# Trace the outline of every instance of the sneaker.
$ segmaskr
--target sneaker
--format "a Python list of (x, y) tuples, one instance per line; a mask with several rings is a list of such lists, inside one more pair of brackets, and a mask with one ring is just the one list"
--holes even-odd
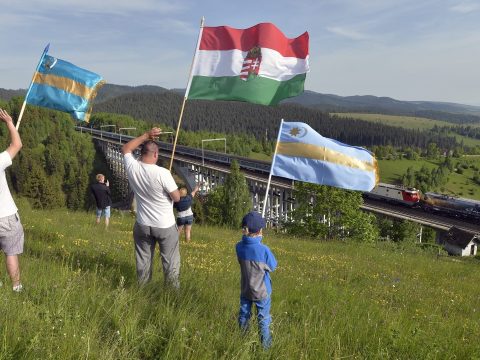
[(13, 290), (15, 292), (22, 292), (24, 289), (22, 284), (20, 284), (15, 286), (14, 285)]

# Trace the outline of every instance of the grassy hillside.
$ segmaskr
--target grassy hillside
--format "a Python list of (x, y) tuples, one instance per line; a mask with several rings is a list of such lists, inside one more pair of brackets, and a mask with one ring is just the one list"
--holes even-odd
[[(439, 162), (435, 161), (421, 159), (419, 160), (413, 160), (402, 159), (398, 160), (380, 160), (378, 161), (380, 172), (380, 181), (388, 183), (401, 183), (401, 176), (406, 173), (407, 169), (411, 167), (416, 170), (421, 169), (424, 165), (431, 169), (438, 166)], [(480, 186), (473, 181), (474, 170), (469, 167), (461, 174), (453, 172), (449, 176), (447, 184), (444, 187), (443, 193), (465, 197), (480, 200)], [(480, 156), (466, 156), (462, 158), (469, 166), (472, 165), (480, 169)]]
[(334, 242), (316, 242), (285, 237), (267, 231), (265, 241), (277, 256), (279, 268), (273, 275), (273, 348), (267, 353), (260, 348), (255, 323), (245, 338), (238, 332), (236, 321), (239, 291), (239, 269), (233, 248), (240, 232), (194, 225), (192, 244), (181, 243), (182, 264), (181, 291), (164, 288), (157, 258), (153, 282), (142, 289), (136, 285), (131, 231), (134, 219), (114, 212), (109, 231), (93, 225), (94, 213), (59, 211), (33, 211), (22, 201), (18, 201), (26, 232), (26, 250), (21, 259), (25, 292), (20, 294), (13, 293), (4, 274), (2, 296), (0, 336), (2, 340), (0, 359), (77, 359), (81, 358), (104, 359), (345, 359), (419, 359), (478, 358), (480, 354), (478, 336), (480, 325), (478, 260), (453, 258), (427, 253), (414, 247), (399, 248), (385, 242), (372, 246)]
[(331, 113), (331, 115), (337, 116), (341, 118), (348, 118), (359, 119), (371, 122), (380, 123), (392, 126), (400, 127), (408, 129), (416, 129), (425, 130), (432, 129), (435, 125), (440, 126), (451, 126), (452, 124), (447, 122), (438, 120), (434, 120), (426, 118), (409, 116), (390, 115), (382, 114), (356, 113)]
[[(358, 119), (381, 124), (404, 128), (405, 129), (412, 129), (427, 130), (431, 129), (436, 125), (441, 127), (446, 126), (453, 126), (449, 122), (419, 117), (394, 115), (359, 113), (330, 113), (341, 118), (349, 118)], [(455, 137), (459, 143), (463, 141), (464, 144), (471, 147), (480, 146), (480, 140), (459, 135), (452, 132), (447, 135)], [(468, 124), (469, 126), (480, 127), (480, 123), (478, 124)]]

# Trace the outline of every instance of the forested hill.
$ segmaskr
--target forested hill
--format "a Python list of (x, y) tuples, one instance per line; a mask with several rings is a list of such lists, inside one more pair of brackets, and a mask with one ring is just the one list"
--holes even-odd
[(5, 89), (0, 88), (0, 100), (4, 100), (8, 101), (14, 97), (20, 96), (24, 96), (26, 91), (22, 89), (17, 90)]
[[(455, 144), (455, 138), (411, 130), (407, 130), (359, 120), (334, 118), (330, 117), (328, 113), (294, 104), (285, 104), (277, 106), (263, 106), (239, 102), (211, 101), (187, 101), (182, 124), (182, 129), (195, 131), (204, 130), (230, 134), (241, 133), (253, 135), (258, 139), (266, 137), (271, 140), (275, 139), (281, 119), (288, 121), (299, 121), (307, 123), (324, 136), (333, 138), (352, 145), (372, 146), (376, 145), (411, 146), (425, 148), (428, 143), (433, 142), (443, 148), (453, 148)], [(177, 92), (169, 91), (162, 93), (126, 94), (95, 105), (94, 112), (101, 112), (125, 114), (137, 119), (143, 119), (151, 122), (162, 123), (176, 127), (183, 97)]]
[[(283, 104), (292, 103), (327, 112), (356, 112), (414, 116), (446, 121), (451, 123), (464, 124), (480, 123), (480, 106), (474, 106), (454, 103), (423, 101), (402, 101), (387, 97), (380, 97), (368, 95), (360, 96), (341, 96), (330, 94), (323, 94), (307, 90), (299, 96), (284, 100)], [(114, 99), (120, 96), (151, 93), (160, 94), (170, 91), (183, 96), (185, 89), (178, 89), (168, 90), (162, 87), (149, 85), (135, 86), (130, 86), (107, 84), (99, 90), (95, 103), (97, 104)], [(21, 96), (25, 94), (25, 89), (9, 90), (0, 88), (0, 98), (7, 101), (16, 96)]]
[(304, 93), (294, 98), (285, 100), (284, 103), (294, 103), (331, 112), (352, 112), (375, 113), (397, 115), (405, 115), (423, 117), (455, 123), (480, 123), (480, 106), (474, 106), (461, 104), (442, 102), (420, 101), (402, 101), (387, 97), (378, 97), (369, 95), (361, 96), (348, 96), (344, 97), (336, 95), (326, 94), (321, 94), (310, 91), (305, 91)]

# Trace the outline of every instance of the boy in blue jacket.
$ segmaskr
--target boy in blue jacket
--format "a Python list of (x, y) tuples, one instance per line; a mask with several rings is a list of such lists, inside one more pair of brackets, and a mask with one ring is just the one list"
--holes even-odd
[(272, 287), (269, 273), (275, 270), (277, 262), (273, 254), (269, 248), (261, 243), (262, 237), (262, 230), (266, 224), (265, 220), (258, 212), (249, 212), (242, 220), (243, 235), (242, 239), (236, 246), (236, 251), (241, 271), (241, 285), (240, 308), (238, 320), (241, 330), (247, 330), (250, 317), (252, 304), (254, 303), (257, 309), (257, 316), (262, 344), (265, 348), (269, 348), (272, 340), (269, 327), (271, 322), (270, 312)]

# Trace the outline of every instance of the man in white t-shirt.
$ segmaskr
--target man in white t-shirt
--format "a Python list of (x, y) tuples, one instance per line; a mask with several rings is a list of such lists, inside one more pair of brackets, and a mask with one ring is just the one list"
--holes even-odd
[[(158, 128), (152, 128), (151, 130), (125, 144), (122, 148), (124, 156), (124, 162), (130, 186), (134, 193), (137, 206), (136, 222), (133, 231), (135, 246), (137, 276), (140, 285), (150, 281), (152, 274), (152, 265), (157, 241), (160, 247), (160, 252), (165, 280), (177, 287), (179, 286), (180, 254), (179, 249), (179, 239), (173, 209), (173, 202), (180, 200), (178, 188), (169, 170), (156, 165), (158, 158), (158, 146), (152, 139), (158, 136), (162, 130)], [(132, 152), (143, 144), (140, 157), (138, 161), (133, 157)]]
[(12, 164), (12, 160), (17, 154), (22, 147), (21, 139), (9, 114), (4, 110), (0, 108), (0, 120), (6, 124), (11, 138), (11, 143), (7, 149), (0, 154), (0, 248), (5, 254), (7, 272), (12, 282), (14, 292), (21, 292), (23, 287), (20, 281), (20, 271), (18, 255), (23, 253), (24, 239), (24, 235), (23, 228), (18, 215), (16, 206), (10, 192), (6, 178), (5, 170)]

